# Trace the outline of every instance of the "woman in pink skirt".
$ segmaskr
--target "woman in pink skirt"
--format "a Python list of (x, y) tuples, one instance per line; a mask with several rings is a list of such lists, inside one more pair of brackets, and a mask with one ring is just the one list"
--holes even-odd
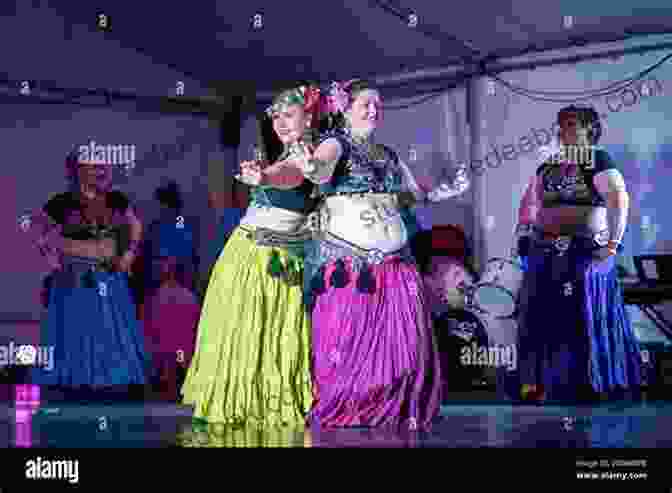
[(408, 244), (408, 232), (405, 222), (410, 205), (419, 201), (437, 201), (458, 195), (470, 185), (462, 169), (454, 185), (444, 185), (427, 193), (421, 190), (408, 169), (390, 148), (373, 142), (372, 135), (381, 118), (381, 96), (371, 85), (362, 80), (333, 85), (329, 99), (334, 128), (322, 136), (320, 145), (312, 152), (306, 149), (296, 155), (295, 163), (309, 180), (318, 185), (321, 203), (314, 215), (315, 240), (305, 259), (309, 304), (312, 308), (314, 405), (307, 420), (316, 427), (400, 427), (413, 430), (427, 427), (438, 414), (441, 398), (438, 354), (432, 331), (430, 310), (423, 291), (422, 282)]

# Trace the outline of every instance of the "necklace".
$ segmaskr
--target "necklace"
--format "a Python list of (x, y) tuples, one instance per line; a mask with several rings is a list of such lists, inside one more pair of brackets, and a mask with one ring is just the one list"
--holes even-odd
[(353, 133), (351, 127), (346, 127), (346, 133), (349, 138), (355, 145), (366, 157), (369, 162), (383, 161), (387, 157), (383, 146), (377, 144), (371, 136), (362, 137)]

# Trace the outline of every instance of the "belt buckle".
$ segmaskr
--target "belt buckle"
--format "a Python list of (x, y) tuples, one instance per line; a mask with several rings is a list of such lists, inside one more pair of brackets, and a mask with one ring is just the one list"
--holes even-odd
[(366, 255), (367, 262), (374, 265), (379, 265), (383, 263), (385, 259), (385, 253), (378, 249), (373, 249), (368, 251)]

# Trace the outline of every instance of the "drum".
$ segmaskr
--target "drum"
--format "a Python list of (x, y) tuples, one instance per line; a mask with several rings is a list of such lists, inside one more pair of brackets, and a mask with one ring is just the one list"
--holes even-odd
[(486, 378), (487, 369), (477, 361), (477, 353), (480, 348), (488, 348), (489, 340), (484, 320), (476, 314), (466, 310), (458, 309), (449, 311), (434, 319), (434, 329), (436, 334), (440, 357), (444, 388), (444, 392), (459, 391), (468, 391), (483, 385)]
[(515, 317), (518, 304), (518, 297), (523, 279), (523, 267), (517, 262), (509, 259), (495, 258), (488, 261), (478, 284), (474, 288), (470, 301), (475, 307), (492, 317), (502, 319)]

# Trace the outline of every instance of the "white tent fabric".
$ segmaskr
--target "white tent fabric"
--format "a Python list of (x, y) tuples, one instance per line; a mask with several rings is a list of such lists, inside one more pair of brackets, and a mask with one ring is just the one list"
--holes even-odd
[(274, 89), (278, 83), (296, 80), (297, 76), (318, 79), (383, 76), (460, 65), (467, 59), (508, 60), (521, 55), (609, 41), (622, 41), (639, 35), (672, 33), (672, 7), (667, 0), (640, 0), (635, 7), (630, 2), (562, 0), (512, 0), (505, 2), (478, 0), (457, 4), (432, 0), (346, 0), (338, 2), (316, 0), (223, 2), (214, 0), (203, 0), (189, 4), (167, 3), (157, 9), (152, 3), (112, 0), (101, 0), (93, 4), (61, 2), (51, 7), (63, 20), (66, 27), (71, 24), (86, 25), (95, 32), (97, 15), (106, 15), (111, 24), (104, 37), (152, 56), (155, 62), (169, 65), (201, 81), (234, 81), (244, 84), (255, 83), (258, 90)]

